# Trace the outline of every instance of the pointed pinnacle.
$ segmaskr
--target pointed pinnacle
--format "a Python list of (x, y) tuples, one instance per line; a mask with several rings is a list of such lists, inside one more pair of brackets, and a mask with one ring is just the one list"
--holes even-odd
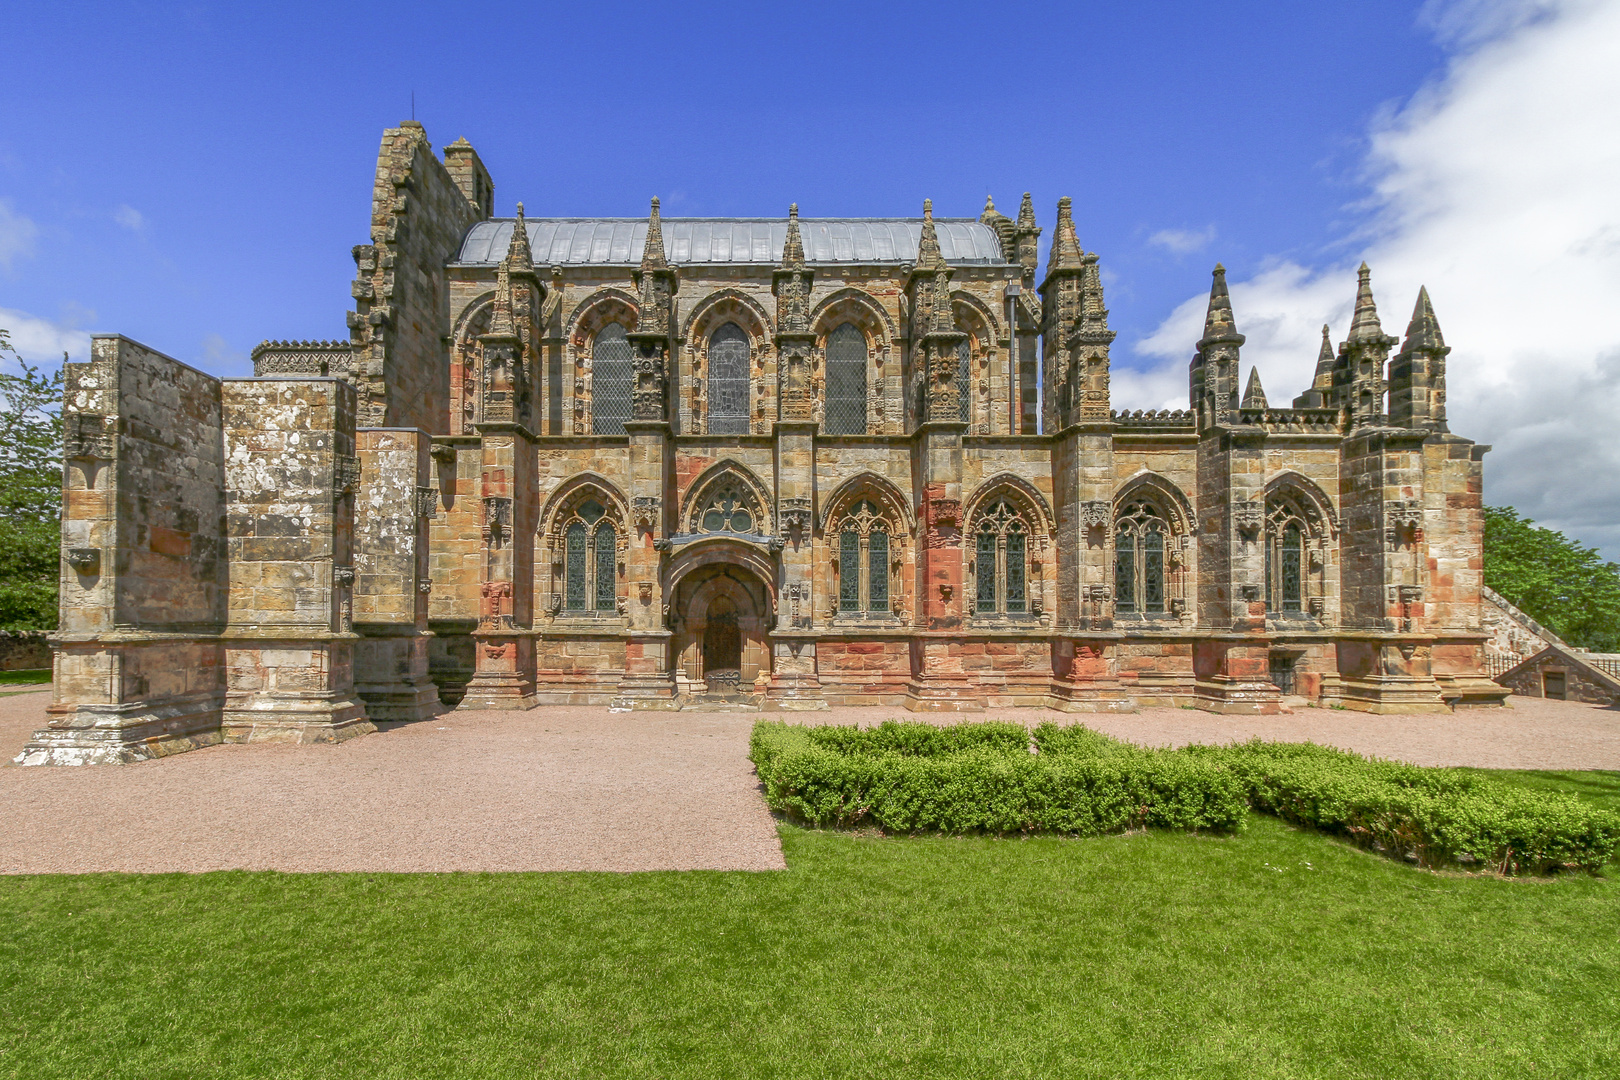
[(492, 302), (488, 335), (509, 336), (514, 332), (512, 313), (513, 304), (509, 261), (503, 258), (497, 266), (497, 273), (495, 294)]
[(931, 199), (925, 199), (923, 220), (917, 264), (918, 269), (942, 269), (945, 265), (933, 220)]
[(1252, 367), (1250, 377), (1240, 407), (1245, 410), (1265, 410), (1269, 406), (1262, 386), (1257, 367)]
[(1228, 342), (1241, 345), (1245, 339), (1237, 332), (1223, 265), (1218, 262), (1213, 271), (1213, 278), (1203, 337), (1197, 346), (1201, 350), (1208, 344), (1219, 342)]
[(1421, 351), (1439, 351), (1447, 348), (1431, 303), (1425, 287), (1420, 286), (1420, 290), (1411, 320), (1406, 332), (1406, 340), (1402, 347), (1402, 352)]
[(805, 255), (798, 220), (798, 208), (796, 203), (790, 204), (789, 219), (782, 260), (784, 265), (790, 268), (802, 268), (805, 263)]
[(1018, 229), (1022, 232), (1027, 232), (1031, 230), (1037, 230), (1037, 226), (1031, 193), (1024, 192), (1018, 217)]
[(517, 214), (507, 254), (507, 261), (511, 270), (515, 272), (527, 272), (533, 269), (532, 256), (526, 228), (523, 205), (520, 201), (517, 205)]
[(651, 210), (641, 266), (643, 270), (668, 268), (661, 228), (659, 199), (655, 196), (651, 200)]
[(1067, 196), (1060, 198), (1058, 205), (1058, 220), (1052, 248), (1048, 262), (1048, 274), (1058, 270), (1071, 270), (1080, 268), (1082, 252), (1076, 234), (1072, 216), (1072, 200)]
[(1370, 282), (1370, 268), (1363, 261), (1358, 269), (1358, 288), (1354, 314), (1348, 340), (1353, 343), (1378, 340), (1384, 336), (1378, 316)]

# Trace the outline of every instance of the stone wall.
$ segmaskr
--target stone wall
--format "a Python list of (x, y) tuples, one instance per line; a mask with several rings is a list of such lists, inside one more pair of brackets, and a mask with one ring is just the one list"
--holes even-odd
[(1563, 675), (1564, 700), (1595, 704), (1620, 706), (1620, 682), (1574, 659), (1559, 647), (1549, 647), (1501, 676), (1498, 681), (1516, 695), (1532, 697), (1546, 697), (1547, 679), (1548, 674)]

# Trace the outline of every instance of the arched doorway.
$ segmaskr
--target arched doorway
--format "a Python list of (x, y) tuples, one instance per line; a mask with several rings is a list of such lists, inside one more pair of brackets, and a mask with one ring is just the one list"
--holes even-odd
[(703, 679), (711, 692), (726, 690), (736, 691), (741, 678), (742, 656), (742, 641), (736, 604), (730, 596), (722, 595), (715, 598), (708, 608), (702, 642)]
[(692, 693), (727, 694), (752, 693), (754, 681), (761, 672), (770, 673), (767, 634), (770, 628), (770, 594), (763, 581), (746, 566), (733, 563), (714, 563), (694, 568), (677, 582), (673, 591), (673, 652), (676, 674), (688, 684)]

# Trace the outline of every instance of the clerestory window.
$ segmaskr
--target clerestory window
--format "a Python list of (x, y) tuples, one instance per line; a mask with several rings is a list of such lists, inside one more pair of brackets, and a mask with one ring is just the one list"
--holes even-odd
[(865, 335), (855, 325), (846, 323), (829, 332), (826, 342), (826, 397), (823, 429), (829, 434), (865, 434), (867, 430), (867, 371), (868, 353)]
[(749, 337), (736, 323), (726, 323), (714, 331), (709, 341), (707, 386), (708, 406), (708, 432), (712, 434), (747, 434), (749, 430), (748, 403), (749, 378), (748, 374)]
[(609, 322), (596, 335), (591, 354), (592, 371), (591, 394), (592, 432), (599, 434), (624, 434), (626, 421), (630, 418), (633, 375), (632, 349), (624, 325)]

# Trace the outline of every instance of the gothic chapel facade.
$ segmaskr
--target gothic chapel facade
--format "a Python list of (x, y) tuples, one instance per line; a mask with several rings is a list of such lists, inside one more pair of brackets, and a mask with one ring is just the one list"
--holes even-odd
[(1220, 266), (1192, 361), (1188, 411), (1116, 412), (1109, 398), (1109, 331), (1097, 256), (1081, 250), (1066, 198), (1043, 274), (1029, 196), (1013, 221), (989, 206), (975, 219), (802, 219), (659, 219), (563, 219), (493, 217), (493, 182), (465, 139), (436, 154), (418, 123), (383, 134), (368, 243), (358, 247), (347, 342), (266, 342), (254, 351), (255, 377), (216, 379), (117, 335), (94, 338), (90, 361), (67, 367), (62, 603), (51, 720), (18, 759), (26, 763), (129, 761), (223, 740), (334, 740), (442, 709), (589, 703), (660, 709), (717, 702), (796, 710), (865, 703), (927, 711), (1037, 704), (1078, 711), (1180, 703), (1220, 712), (1277, 712), (1290, 699), (1395, 714), (1500, 704), (1506, 692), (1483, 674), (1481, 446), (1448, 432), (1445, 406), (1446, 346), (1425, 293), (1401, 341), (1383, 331), (1364, 266), (1346, 341), (1323, 348), (1312, 386), (1288, 408), (1270, 407), (1255, 375), (1240, 393), (1241, 345)]

